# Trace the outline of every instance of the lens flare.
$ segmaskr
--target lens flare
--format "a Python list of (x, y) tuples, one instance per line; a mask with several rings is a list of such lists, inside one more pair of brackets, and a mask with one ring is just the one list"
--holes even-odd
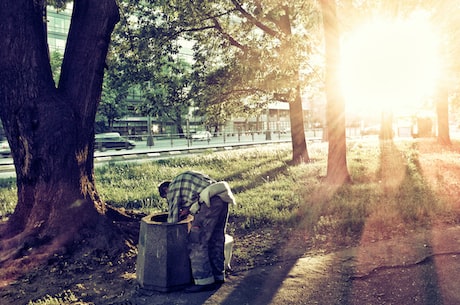
[(426, 102), (435, 90), (440, 74), (439, 36), (434, 29), (426, 15), (419, 14), (404, 20), (390, 20), (380, 19), (363, 25), (343, 39), (342, 44), (340, 75), (341, 87), (347, 106), (347, 111), (355, 112), (376, 111), (402, 111), (416, 107), (422, 103)]

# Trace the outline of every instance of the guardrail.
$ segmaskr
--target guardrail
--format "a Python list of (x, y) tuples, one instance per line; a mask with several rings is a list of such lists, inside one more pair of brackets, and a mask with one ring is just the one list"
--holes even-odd
[(180, 147), (174, 148), (169, 148), (141, 151), (133, 151), (113, 152), (112, 154), (103, 156), (95, 156), (95, 163), (99, 163), (134, 160), (139, 159), (155, 159), (168, 158), (176, 156), (197, 154), (209, 152), (229, 150), (238, 149), (242, 149), (257, 146), (275, 144), (290, 143), (292, 140), (275, 140), (268, 142), (255, 142), (233, 143), (199, 146)]
[[(139, 150), (122, 150), (118, 151), (114, 150), (110, 150), (103, 153), (96, 152), (94, 159), (95, 165), (110, 162), (132, 161), (137, 160), (154, 159), (169, 158), (177, 156), (184, 156), (216, 151), (220, 151), (238, 149), (242, 149), (256, 146), (277, 144), (290, 143), (290, 139), (282, 139), (278, 140), (253, 142), (243, 142), (227, 143), (211, 144), (195, 146), (191, 146), (156, 148), (147, 148)], [(14, 165), (12, 159), (3, 159), (0, 165), (0, 172), (6, 173), (7, 172), (14, 172)], [(316, 141), (321, 139), (307, 139), (310, 141)]]
[[(149, 137), (155, 142), (159, 140), (162, 141), (166, 140), (175, 143), (185, 141), (193, 136), (197, 132), (191, 132), (190, 134), (182, 133), (172, 133), (154, 134), (150, 135), (145, 133), (141, 134), (129, 134), (131, 135), (122, 134), (123, 137), (134, 141), (138, 141), (147, 142)], [(267, 134), (267, 131), (249, 131), (245, 132), (226, 132), (210, 133), (213, 135), (212, 140), (219, 138), (222, 141), (227, 142), (253, 141), (257, 141), (262, 138), (265, 138)], [(268, 131), (272, 139), (280, 139), (284, 137), (290, 137), (290, 132), (286, 131), (272, 130), (273, 131)], [(312, 128), (304, 131), (307, 137), (321, 137), (323, 132), (323, 128)]]

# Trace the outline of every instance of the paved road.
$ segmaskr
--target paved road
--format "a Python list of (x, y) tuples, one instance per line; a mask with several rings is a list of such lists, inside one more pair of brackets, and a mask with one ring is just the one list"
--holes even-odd
[[(248, 145), (253, 145), (284, 142), (289, 142), (291, 139), (289, 134), (272, 134), (271, 139), (267, 140), (265, 134), (249, 135), (218, 137), (213, 138), (209, 141), (190, 141), (186, 139), (168, 138), (155, 139), (152, 146), (147, 146), (147, 141), (136, 141), (136, 147), (131, 150), (108, 150), (103, 152), (95, 151), (95, 164), (111, 161), (134, 161), (145, 158), (157, 158), (178, 156), (181, 152), (188, 153), (198, 153), (211, 148), (218, 149), (225, 149), (225, 147), (244, 147)], [(0, 158), (0, 178), (6, 178), (15, 177), (13, 162), (12, 158)]]
[[(205, 140), (203, 141), (192, 141), (185, 139), (172, 138), (162, 137), (161, 138), (157, 137), (154, 138), (154, 145), (150, 147), (147, 147), (147, 141), (136, 141), (136, 148), (139, 149), (150, 148), (154, 150), (158, 149), (171, 148), (182, 148), (197, 147), (210, 146), (230, 144), (239, 143), (243, 143), (266, 142), (284, 140), (291, 140), (290, 134), (277, 134), (271, 133), (271, 139), (267, 140), (266, 135), (261, 133), (262, 134), (244, 135), (222, 136), (211, 138), (209, 142)], [(320, 134), (318, 131), (318, 137)]]

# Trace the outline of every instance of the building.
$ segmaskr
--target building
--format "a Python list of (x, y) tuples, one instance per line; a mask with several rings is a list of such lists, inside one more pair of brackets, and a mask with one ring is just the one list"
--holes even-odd
[(48, 44), (50, 52), (56, 51), (64, 53), (67, 36), (70, 25), (72, 11), (70, 3), (66, 8), (62, 10), (58, 10), (51, 6), (47, 6), (47, 34)]
[[(232, 134), (252, 132), (264, 132), (268, 130), (275, 132), (285, 132), (290, 129), (289, 108), (289, 104), (280, 102), (271, 104), (267, 107), (267, 111), (258, 116), (249, 118), (233, 118), (224, 126), (220, 129), (227, 133)], [(129, 92), (127, 99), (130, 105), (127, 110), (132, 113), (117, 120), (113, 123), (113, 131), (116, 131), (123, 135), (136, 136), (148, 135), (151, 132), (159, 132), (172, 134), (176, 133), (175, 127), (172, 122), (157, 121), (157, 118), (136, 115), (135, 109), (137, 105), (143, 101), (142, 91), (137, 88), (132, 88)], [(48, 6), (47, 12), (48, 45), (51, 52), (56, 51), (64, 53), (67, 36), (70, 26), (72, 11), (72, 4), (70, 3), (62, 10), (58, 10), (52, 6)], [(204, 129), (201, 123), (202, 119), (192, 115), (192, 110), (183, 121), (185, 125), (183, 131), (194, 132)], [(182, 47), (179, 55), (188, 60), (193, 60), (193, 43), (186, 41), (179, 42)], [(311, 127), (310, 111), (304, 110), (304, 115), (305, 129)], [(304, 109), (308, 109), (312, 106), (304, 102)]]

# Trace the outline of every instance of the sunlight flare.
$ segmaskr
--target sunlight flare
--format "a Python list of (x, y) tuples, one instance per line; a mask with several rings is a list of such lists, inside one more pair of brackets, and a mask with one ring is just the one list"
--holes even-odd
[(439, 36), (425, 14), (415, 14), (410, 18), (403, 20), (393, 20), (379, 19), (364, 25), (345, 37), (342, 42), (342, 48), (340, 74), (341, 85), (348, 111), (396, 111), (415, 107), (426, 101), (434, 92), (440, 73)]

